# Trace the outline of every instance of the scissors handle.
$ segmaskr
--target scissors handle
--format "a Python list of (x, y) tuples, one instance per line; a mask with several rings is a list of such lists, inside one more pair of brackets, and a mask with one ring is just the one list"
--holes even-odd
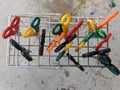
[(10, 40), (11, 45), (12, 45), (17, 49), (21, 51), (21, 55), (27, 59), (28, 61), (32, 61), (33, 60), (30, 54), (28, 53), (30, 52), (16, 42), (15, 40), (11, 39)]
[(4, 39), (5, 39), (11, 36), (16, 34), (17, 33), (19, 29), (20, 17), (19, 16), (15, 16), (12, 21), (11, 20), (10, 26), (9, 26), (3, 31), (2, 36)]
[(55, 24), (52, 30), (52, 34), (56, 35), (60, 35), (63, 31), (62, 26), (62, 24), (58, 23), (59, 24)]
[(111, 59), (107, 56), (109, 55), (103, 54), (105, 55), (99, 55), (98, 60), (102, 63), (100, 64), (106, 65), (110, 65), (111, 63)]
[(12, 45), (17, 49), (22, 51), (22, 49), (23, 49), (21, 45), (18, 44), (15, 40), (11, 39), (9, 40), (11, 44)]
[(39, 31), (40, 18), (39, 17), (35, 17), (32, 21), (30, 26), (35, 29), (36, 33), (40, 32)]
[(42, 31), (41, 40), (39, 46), (39, 55), (42, 56), (43, 54), (44, 48), (45, 38), (46, 30), (44, 28)]
[(71, 18), (70, 14), (66, 14), (61, 18), (61, 22), (63, 30), (65, 34), (68, 32), (68, 28)]
[(75, 34), (73, 34), (70, 38), (62, 43), (53, 51), (58, 52), (62, 49), (63, 48), (64, 48), (66, 44), (67, 44), (76, 38), (78, 36)]
[(114, 75), (119, 75), (120, 73), (120, 71), (115, 65), (111, 64), (106, 66)]
[(66, 54), (69, 59), (82, 71), (86, 70), (75, 60), (71, 54), (68, 53)]
[(88, 18), (87, 23), (89, 29), (89, 33), (95, 30), (97, 30), (97, 25), (94, 20), (90, 19), (89, 20)]
[(101, 48), (103, 44), (109, 40), (112, 35), (111, 33), (108, 33), (107, 37), (96, 46), (95, 50), (99, 50), (100, 46)]
[(16, 29), (18, 29), (18, 26), (20, 22), (20, 17), (19, 16), (15, 16), (13, 20), (11, 21), (10, 26), (11, 26)]
[(82, 56), (83, 58), (88, 57), (92, 57), (94, 55), (104, 55), (112, 50), (109, 48), (104, 48), (106, 49), (101, 49), (97, 51), (93, 51), (86, 53), (82, 54)]
[(77, 28), (81, 28), (79, 27), (83, 24), (83, 20), (80, 20), (70, 31), (66, 34), (65, 39), (68, 40), (71, 36), (71, 35), (77, 31), (79, 29)]
[(30, 55), (28, 51), (24, 50), (22, 52), (21, 50), (21, 55), (29, 61), (32, 61), (33, 59), (31, 55)]
[(106, 34), (102, 29), (99, 29), (94, 32), (94, 36), (97, 38), (105, 39), (107, 35)]

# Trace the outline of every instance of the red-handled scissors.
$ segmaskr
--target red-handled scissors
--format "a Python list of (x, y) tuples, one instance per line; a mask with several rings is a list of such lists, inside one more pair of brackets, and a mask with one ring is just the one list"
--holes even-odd
[(9, 26), (3, 31), (2, 36), (4, 39), (5, 39), (11, 36), (11, 35), (15, 35), (18, 31), (19, 29), (20, 17), (19, 16), (15, 16), (12, 20)]
[(71, 35), (77, 31), (79, 27), (83, 24), (83, 20), (80, 20), (70, 31), (66, 34), (65, 39), (68, 40), (71, 36)]
[(103, 44), (109, 40), (112, 35), (111, 33), (108, 33), (107, 37), (96, 46), (95, 50), (99, 50), (100, 46), (101, 48)]

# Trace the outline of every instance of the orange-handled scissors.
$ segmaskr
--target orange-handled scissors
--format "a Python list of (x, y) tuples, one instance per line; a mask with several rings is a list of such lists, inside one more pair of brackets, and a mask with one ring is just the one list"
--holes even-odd
[(98, 26), (96, 27), (101, 28), (106, 24), (118, 14), (119, 12), (120, 11), (116, 10), (106, 18), (99, 24), (98, 25)]

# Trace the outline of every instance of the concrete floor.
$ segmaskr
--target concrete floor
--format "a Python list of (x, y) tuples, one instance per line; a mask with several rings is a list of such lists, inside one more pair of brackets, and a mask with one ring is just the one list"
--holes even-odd
[[(120, 76), (115, 76), (106, 69), (96, 68), (90, 68), (88, 67), (84, 69), (86, 70), (84, 73), (79, 70), (76, 68), (70, 68), (54, 69), (50, 69), (30, 68), (11, 68), (6, 65), (5, 54), (6, 52), (7, 40), (5, 40), (0, 37), (0, 44), (1, 42), (0, 49), (0, 90), (69, 90), (119, 90), (120, 86), (119, 84), (120, 82)], [(22, 0), (0, 0), (0, 13), (1, 11), (0, 20), (0, 29), (1, 29), (0, 33), (2, 33), (3, 29), (5, 28), (7, 24), (8, 16), (11, 14), (16, 14), (16, 15), (28, 13), (39, 13), (46, 12), (55, 13), (59, 13), (63, 14), (68, 12), (69, 14), (72, 10), (72, 8), (76, 6), (78, 2), (77, 0), (71, 1), (73, 0)], [(108, 15), (115, 10), (120, 10), (120, 0), (114, 0), (116, 6), (111, 8), (109, 5), (111, 3), (110, 0), (87, 0), (84, 7), (75, 14), (78, 15), (87, 17), (98, 16), (106, 16)], [(120, 42), (119, 37), (120, 37), (119, 32), (120, 34), (119, 28), (120, 22), (120, 13), (115, 19), (110, 22), (109, 30), (113, 35), (111, 40), (110, 41), (110, 47), (112, 50), (111, 54), (110, 52), (110, 57), (111, 57), (113, 61), (112, 61), (119, 69), (120, 67), (120, 59), (119, 61), (120, 55), (119, 51), (120, 45), (119, 47)], [(94, 11), (94, 14), (89, 14)]]

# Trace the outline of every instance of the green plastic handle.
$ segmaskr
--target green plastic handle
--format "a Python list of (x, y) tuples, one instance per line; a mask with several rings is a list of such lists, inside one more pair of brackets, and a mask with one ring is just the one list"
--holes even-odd
[(94, 33), (94, 37), (98, 38), (105, 39), (107, 35), (106, 34), (102, 29), (97, 29), (99, 30), (95, 30)]
[(55, 24), (52, 30), (52, 34), (56, 35), (60, 35), (63, 31), (62, 26), (62, 24), (58, 23), (56, 24)]
[(62, 58), (65, 53), (65, 51), (61, 51), (63, 52), (60, 52), (56, 59), (56, 61), (58, 61)]
[(111, 64), (106, 67), (115, 75), (119, 75), (120, 73), (119, 69), (115, 66), (112, 64)]
[(32, 21), (30, 25), (31, 27), (35, 29), (36, 33), (40, 32), (39, 31), (40, 18), (39, 17), (35, 17)]

